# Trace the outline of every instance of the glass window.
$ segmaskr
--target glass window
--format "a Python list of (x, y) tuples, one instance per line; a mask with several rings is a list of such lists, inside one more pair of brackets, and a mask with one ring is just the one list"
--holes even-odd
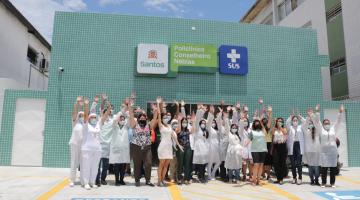
[(28, 61), (35, 65), (37, 64), (37, 53), (34, 49), (29, 46), (28, 49), (27, 53), (27, 57)]
[(280, 3), (278, 10), (279, 15), (279, 19), (280, 21), (286, 17), (285, 2), (281, 4)]

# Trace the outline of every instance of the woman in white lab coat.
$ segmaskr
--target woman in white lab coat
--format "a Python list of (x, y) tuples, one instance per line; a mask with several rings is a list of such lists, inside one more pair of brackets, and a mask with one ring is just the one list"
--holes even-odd
[(337, 120), (332, 127), (329, 119), (324, 119), (321, 125), (320, 118), (320, 107), (318, 104), (316, 107), (316, 114), (312, 115), (312, 119), (316, 128), (319, 133), (320, 137), (320, 154), (321, 176), (322, 182), (320, 187), (325, 187), (327, 180), (327, 173), (330, 168), (330, 181), (331, 187), (335, 188), (336, 173), (338, 154), (336, 142), (336, 135), (344, 133), (345, 126), (344, 107), (343, 105), (340, 106)]
[(312, 113), (313, 113), (311, 109), (309, 109), (308, 112), (308, 116), (304, 122), (302, 124), (302, 128), (304, 135), (304, 161), (308, 166), (309, 175), (310, 179), (310, 184), (313, 185), (318, 185), (320, 186), (318, 178), (319, 178), (320, 174), (320, 138), (318, 132), (317, 132), (312, 120), (310, 118)]
[[(76, 179), (76, 175), (77, 169), (80, 165), (81, 157), (81, 147), (83, 135), (84, 123), (84, 112), (79, 110), (83, 105), (83, 101), (82, 97), (77, 97), (77, 100), (74, 106), (72, 117), (72, 134), (69, 142), (70, 148), (70, 186), (73, 187), (75, 183)], [(80, 176), (81, 184), (83, 184), (82, 179)]]
[(113, 124), (114, 129), (113, 133), (111, 137), (110, 146), (109, 163), (114, 165), (115, 184), (116, 186), (125, 185), (124, 179), (126, 164), (130, 163), (130, 150), (129, 135), (128, 130), (129, 130), (127, 109), (129, 111), (128, 104), (127, 104), (126, 108), (116, 114)]
[(101, 125), (105, 119), (105, 118), (110, 112), (110, 105), (107, 110), (100, 120), (97, 119), (97, 114), (95, 113), (88, 114), (89, 112), (89, 100), (86, 99), (84, 102), (85, 103), (84, 120), (84, 132), (81, 150), (82, 152), (82, 161), (81, 172), (85, 189), (89, 190), (92, 187), (97, 187), (95, 183), (98, 170), (98, 165), (100, 160), (101, 154), (101, 147), (100, 143), (99, 136)]
[(220, 160), (220, 148), (219, 131), (217, 122), (214, 119), (214, 113), (215, 111), (214, 106), (210, 106), (210, 109), (208, 115), (206, 126), (207, 131), (209, 132), (209, 136), (207, 140), (209, 148), (209, 155), (207, 168), (208, 176), (208, 180), (215, 180), (215, 174), (219, 167), (221, 163)]
[(209, 147), (207, 141), (206, 141), (208, 137), (208, 132), (206, 129), (206, 120), (203, 119), (203, 116), (206, 110), (206, 108), (202, 105), (198, 105), (198, 108), (196, 112), (195, 122), (194, 123), (191, 131), (194, 136), (194, 145), (193, 162), (194, 166), (198, 171), (198, 178), (200, 182), (205, 183), (206, 182), (205, 175), (205, 168), (209, 158)]
[(230, 130), (225, 131), (224, 120), (222, 120), (223, 112), (222, 108), (219, 108), (220, 111), (217, 115), (216, 120), (219, 130), (219, 136), (220, 142), (219, 140), (220, 156), (220, 163), (221, 161), (220, 168), (220, 179), (221, 177), (222, 181), (227, 182), (229, 177), (228, 177), (227, 173), (227, 169), (225, 167), (225, 163), (228, 145), (229, 145), (228, 134), (228, 132), (226, 132)]
[(304, 135), (302, 127), (302, 123), (300, 126), (299, 122), (302, 118), (299, 114), (299, 116), (293, 114), (287, 119), (286, 123), (287, 133), (288, 131), (287, 146), (288, 156), (290, 157), (292, 172), (293, 179), (292, 183), (300, 185), (302, 182), (302, 157), (304, 150)]

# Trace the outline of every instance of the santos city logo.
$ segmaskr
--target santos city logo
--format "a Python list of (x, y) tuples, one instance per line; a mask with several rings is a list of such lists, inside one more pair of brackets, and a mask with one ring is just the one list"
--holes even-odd
[[(139, 44), (137, 50), (137, 75), (162, 75), (168, 77), (177, 77), (178, 72), (199, 73), (214, 73), (218, 71), (223, 74), (228, 74), (245, 75), (248, 71), (248, 55), (246, 47), (225, 45), (221, 45), (218, 50), (215, 45), (209, 44), (176, 43), (171, 45), (170, 52), (170, 57), (168, 46), (164, 44)], [(169, 56), (170, 58), (170, 67), (169, 64)]]

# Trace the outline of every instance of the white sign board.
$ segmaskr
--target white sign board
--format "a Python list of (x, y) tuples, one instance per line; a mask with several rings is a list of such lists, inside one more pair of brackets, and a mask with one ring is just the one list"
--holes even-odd
[(139, 44), (137, 50), (137, 73), (142, 74), (167, 74), (169, 69), (168, 64), (168, 46), (164, 44)]

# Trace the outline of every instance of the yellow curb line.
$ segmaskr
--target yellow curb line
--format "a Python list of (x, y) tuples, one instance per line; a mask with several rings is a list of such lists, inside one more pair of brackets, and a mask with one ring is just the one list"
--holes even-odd
[(337, 176), (336, 178), (340, 180), (352, 183), (356, 184), (360, 184), (360, 181), (354, 180), (353, 179), (342, 176)]
[(184, 199), (181, 194), (181, 193), (176, 184), (172, 183), (167, 184), (170, 186), (168, 187), (170, 191), (171, 196), (173, 200), (184, 200)]
[(46, 200), (53, 196), (61, 190), (68, 185), (70, 180), (67, 178), (65, 179), (56, 185), (48, 191), (44, 193), (36, 199), (39, 200)]
[(296, 196), (292, 194), (287, 192), (288, 191), (283, 190), (280, 188), (272, 184), (264, 183), (263, 181), (263, 187), (271, 190), (275, 192), (280, 195), (284, 196), (291, 200), (299, 200), (301, 199)]

